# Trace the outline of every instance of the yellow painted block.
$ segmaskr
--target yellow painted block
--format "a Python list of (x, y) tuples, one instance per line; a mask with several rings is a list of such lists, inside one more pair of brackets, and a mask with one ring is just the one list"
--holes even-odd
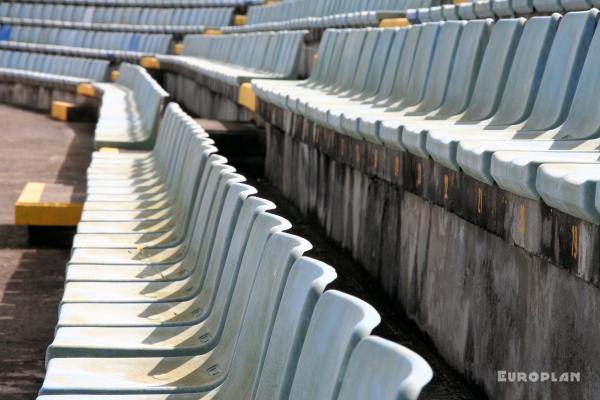
[(453, 4), (456, 5), (466, 3), (470, 1), (468, 0), (453, 0)]
[(223, 33), (223, 32), (217, 29), (207, 29), (202, 33), (205, 35), (222, 35)]
[(118, 70), (115, 70), (111, 71), (111, 81), (115, 81), (119, 78), (119, 74), (120, 74)]
[(147, 69), (160, 69), (160, 62), (157, 58), (153, 57), (142, 57), (140, 64), (143, 67)]
[(86, 96), (91, 97), (95, 97), (96, 93), (95, 89), (92, 84), (88, 83), (82, 83), (77, 85), (77, 90), (76, 88), (77, 93)]
[(234, 25), (237, 26), (246, 25), (247, 21), (247, 16), (245, 15), (234, 15)]
[(243, 83), (239, 89), (239, 96), (238, 103), (251, 110), (252, 111), (256, 111), (256, 95), (252, 88), (251, 83)]
[(24, 188), (15, 206), (15, 225), (45, 226), (76, 226), (80, 219), (84, 203), (41, 202), (46, 183), (29, 182)]
[(179, 55), (181, 55), (183, 51), (183, 43), (181, 42), (175, 44), (173, 50), (174, 54)]
[(22, 203), (38, 203), (40, 200), (44, 191), (45, 183), (33, 182), (28, 182), (23, 190), (20, 195), (17, 201), (17, 204)]
[(389, 28), (406, 27), (411, 25), (407, 18), (390, 18), (388, 19), (382, 19), (379, 23), (379, 27), (384, 28)]
[(118, 153), (120, 152), (119, 148), (109, 147), (101, 147), (98, 151), (102, 153)]
[(53, 101), (51, 108), (51, 117), (58, 120), (63, 121), (68, 121), (69, 115), (69, 110), (73, 108), (75, 105), (71, 103), (63, 101)]

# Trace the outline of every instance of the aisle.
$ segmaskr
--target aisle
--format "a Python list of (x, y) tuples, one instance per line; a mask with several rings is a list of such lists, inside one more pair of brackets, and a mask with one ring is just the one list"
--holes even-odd
[(31, 181), (84, 184), (85, 170), (89, 162), (92, 146), (93, 124), (66, 124), (52, 120), (46, 115), (0, 105), (0, 393), (2, 398), (18, 400), (34, 398), (44, 377), (44, 360), (46, 347), (51, 342), (56, 322), (58, 302), (61, 297), (64, 283), (64, 269), (69, 256), (70, 249), (37, 248), (27, 245), (27, 227), (14, 225), (14, 204), (26, 182)]

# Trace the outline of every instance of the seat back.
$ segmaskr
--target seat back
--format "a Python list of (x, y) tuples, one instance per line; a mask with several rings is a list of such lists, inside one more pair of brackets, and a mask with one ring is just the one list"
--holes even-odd
[(443, 102), (449, 82), (449, 78), (453, 64), (455, 60), (456, 52), (466, 21), (449, 21), (444, 23), (440, 32), (439, 41), (433, 56), (433, 61), (426, 88), (422, 102), (418, 105), (417, 112), (430, 112), (439, 108)]
[(482, 60), (481, 65), (471, 100), (469, 106), (465, 112), (463, 118), (470, 121), (477, 121), (489, 118), (495, 114), (498, 108), (503, 90), (514, 59), (515, 52), (520, 40), (526, 19), (521, 18), (517, 19), (504, 19), (497, 21), (494, 27)]
[(370, 399), (393, 400), (416, 400), (424, 386), (432, 379), (433, 373), (431, 367), (417, 354), (403, 346), (375, 336), (368, 336), (360, 341), (352, 353), (343, 380), (338, 400), (353, 400)]
[(438, 113), (439, 115), (444, 116), (456, 115), (462, 113), (469, 104), (484, 52), (488, 42), (493, 25), (493, 21), (488, 19), (486, 20), (479, 20), (469, 21), (464, 28), (456, 54), (444, 102)]
[(301, 257), (295, 263), (290, 272), (276, 317), (268, 347), (255, 384), (253, 399), (283, 399), (290, 389), (301, 349), (315, 305), (326, 286), (335, 279), (336, 274), (333, 268), (319, 261), (306, 257)]
[(560, 17), (557, 15), (546, 17), (533, 17), (527, 21), (518, 46), (515, 55), (498, 110), (492, 119), (490, 125), (495, 126), (503, 126), (520, 123), (525, 120), (530, 113), (541, 81), (551, 47), (558, 29)]
[(590, 44), (597, 24), (598, 10), (594, 9), (589, 11), (568, 13), (562, 19), (559, 25), (557, 33), (549, 54), (547, 63), (531, 113), (524, 126), (523, 130), (547, 130), (559, 126), (565, 119), (572, 101), (573, 97)]
[(347, 365), (352, 352), (360, 340), (368, 335), (374, 327), (380, 323), (380, 317), (373, 307), (361, 300), (341, 292), (331, 290), (324, 293), (318, 301), (312, 316), (302, 348), (290, 392), (288, 397), (285, 393), (283, 398), (292, 400), (309, 399), (332, 400), (337, 397), (345, 371)]

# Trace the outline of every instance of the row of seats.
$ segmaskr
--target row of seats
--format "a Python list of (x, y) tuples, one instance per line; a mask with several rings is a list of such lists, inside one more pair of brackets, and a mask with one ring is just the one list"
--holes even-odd
[(148, 73), (145, 69), (136, 65), (124, 63), (119, 66), (119, 76), (115, 83), (94, 83), (94, 87), (101, 95), (101, 103), (94, 141), (96, 148), (107, 147), (118, 147), (132, 149), (151, 149), (154, 145), (160, 114), (169, 95)]
[(55, 28), (71, 30), (88, 31), (104, 31), (120, 33), (132, 32), (137, 33), (158, 33), (175, 35), (179, 37), (187, 34), (202, 33), (206, 31), (207, 27), (203, 25), (188, 25), (184, 26), (172, 25), (136, 25), (122, 24), (78, 22), (51, 20), (37, 20), (23, 19), (8, 17), (0, 17), (0, 25), (5, 25), (25, 27), (48, 28)]
[(598, 9), (558, 15), (510, 19), (436, 22), (394, 30), (331, 30), (326, 33), (319, 49), (319, 57), (313, 73), (307, 81), (253, 81), (254, 88), (260, 98), (346, 135), (435, 160), (447, 168), (461, 170), (475, 178), (532, 199), (542, 198), (547, 204), (571, 214), (596, 223), (600, 222), (600, 195), (596, 197), (596, 185), (567, 177), (563, 181), (561, 166), (547, 174), (549, 167), (539, 168), (540, 164), (554, 162), (597, 162), (600, 119), (595, 109), (600, 91), (597, 66), (600, 62), (600, 30), (596, 29), (598, 22)]
[(257, 191), (220, 156), (206, 132), (173, 103), (167, 107), (154, 151), (141, 153), (94, 153), (88, 172), (87, 197), (68, 266), (55, 337), (47, 353), (47, 372), (38, 400), (133, 399), (228, 399), (377, 400), (416, 399), (433, 374), (422, 357), (397, 344), (369, 334), (380, 321), (380, 316), (367, 302), (338, 291), (324, 289), (337, 277), (333, 267), (302, 255), (312, 247), (305, 239), (285, 232), (292, 224), (274, 213), (275, 204), (256, 196)]
[(244, 32), (264, 30), (308, 29), (313, 28), (323, 29), (333, 27), (346, 27), (377, 26), (381, 19), (401, 16), (407, 8), (428, 7), (435, 3), (430, 0), (338, 0), (334, 1), (314, 0), (295, 0), (283, 2), (275, 5), (249, 7), (247, 24), (242, 26), (224, 27), (223, 32)]
[(111, 7), (151, 7), (155, 8), (164, 7), (244, 7), (256, 4), (262, 4), (265, 0), (9, 0), (14, 3), (22, 2), (27, 3), (55, 4), (74, 5), (81, 5)]
[(263, 32), (244, 34), (235, 34), (214, 36), (208, 35), (187, 35), (184, 40), (182, 56), (158, 55), (161, 65), (168, 69), (184, 68), (204, 76), (229, 85), (237, 86), (254, 78), (278, 79), (293, 78), (297, 76), (302, 45), (307, 31), (283, 31), (279, 32)]
[(406, 16), (412, 24), (431, 22), (455, 20), (466, 20), (488, 18), (504, 18), (518, 16), (529, 16), (536, 13), (545, 13), (586, 10), (600, 6), (600, 1), (596, 0), (487, 0), (483, 1), (468, 2), (455, 5), (446, 5), (411, 9), (407, 10)]
[(202, 26), (217, 27), (229, 25), (232, 20), (234, 8), (159, 8), (137, 7), (110, 7), (35, 3), (15, 3), (5, 2), (0, 4), (0, 18), (5, 17), (17, 19), (63, 21), (93, 24), (144, 25), (157, 26)]
[(2, 24), (0, 28), (0, 42), (5, 41), (27, 43), (33, 43), (43, 45), (60, 46), (82, 48), (89, 48), (97, 50), (113, 50), (148, 53), (169, 53), (172, 45), (172, 36), (168, 34), (147, 34), (127, 32), (111, 32), (87, 30), (68, 29), (24, 26), (15, 26)]
[(78, 84), (94, 81), (104, 81), (108, 75), (109, 61), (102, 60), (50, 55), (17, 51), (0, 50), (0, 80), (9, 80), (25, 83), (29, 82), (38, 85), (42, 84), (63, 89), (75, 90)]

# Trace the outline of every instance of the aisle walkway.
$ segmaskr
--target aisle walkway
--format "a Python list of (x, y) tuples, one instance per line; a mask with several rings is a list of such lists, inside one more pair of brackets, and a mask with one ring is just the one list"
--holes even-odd
[(14, 204), (26, 182), (33, 180), (43, 182), (56, 182), (68, 184), (83, 183), (92, 148), (93, 124), (66, 124), (51, 120), (47, 115), (28, 112), (0, 104), (0, 398), (15, 400), (35, 398), (44, 376), (44, 356), (46, 347), (51, 341), (57, 316), (57, 308), (64, 284), (64, 268), (69, 255), (69, 249), (38, 248), (27, 245), (27, 228), (14, 226)]

